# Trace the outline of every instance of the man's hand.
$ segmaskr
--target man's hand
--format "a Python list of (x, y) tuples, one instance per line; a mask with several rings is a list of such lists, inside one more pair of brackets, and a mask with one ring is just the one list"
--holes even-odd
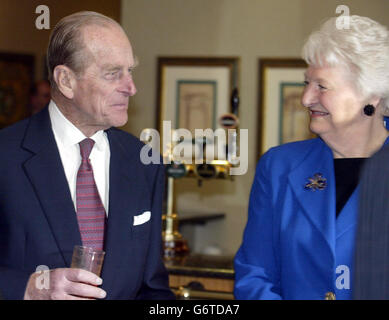
[(33, 273), (30, 277), (25, 291), (24, 300), (86, 300), (103, 298), (106, 296), (106, 292), (97, 286), (102, 284), (102, 279), (93, 273), (85, 270), (72, 268), (63, 268), (59, 269), (54, 269), (49, 272), (49, 289), (39, 289), (36, 284), (39, 273)]

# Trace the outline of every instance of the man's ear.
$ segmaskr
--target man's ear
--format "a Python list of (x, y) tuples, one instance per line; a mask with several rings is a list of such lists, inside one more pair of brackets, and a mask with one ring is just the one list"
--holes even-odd
[(71, 69), (64, 65), (59, 65), (57, 66), (56, 66), (53, 73), (53, 77), (58, 89), (66, 98), (71, 99), (74, 97), (74, 90), (76, 79), (74, 72)]

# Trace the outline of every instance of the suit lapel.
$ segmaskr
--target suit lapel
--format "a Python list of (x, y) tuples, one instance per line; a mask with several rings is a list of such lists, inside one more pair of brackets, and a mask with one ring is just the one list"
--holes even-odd
[(81, 244), (81, 239), (76, 216), (68, 185), (52, 129), (47, 107), (44, 111), (32, 117), (23, 142), (23, 147), (33, 153), (32, 157), (24, 163), (24, 169), (34, 189), (39, 200), (54, 237), (62, 255), (66, 266), (70, 266), (72, 253), (74, 245)]
[[(138, 198), (142, 196), (138, 193), (136, 184), (132, 181), (144, 181), (145, 178), (139, 177), (140, 173), (136, 166), (138, 160), (133, 157), (139, 157), (139, 154), (130, 154), (121, 143), (118, 133), (114, 128), (107, 131), (110, 147), (110, 152), (109, 203), (108, 221), (107, 226), (105, 242), (105, 248), (106, 254), (102, 271), (103, 287), (107, 292), (113, 292), (114, 288), (114, 281), (118, 276), (118, 271), (127, 256), (132, 244), (132, 232), (133, 216), (139, 214), (136, 204), (139, 203)], [(131, 269), (129, 266), (129, 273)]]
[[(319, 140), (317, 145), (316, 143), (312, 149), (308, 150), (307, 155), (303, 161), (293, 170), (289, 173), (289, 183), (306, 217), (312, 224), (322, 235), (334, 255), (335, 233), (336, 208), (335, 203), (335, 182), (333, 164), (333, 158), (331, 150), (325, 145), (323, 141)], [(305, 186), (316, 173), (321, 174), (326, 180), (326, 186), (324, 189), (315, 191), (311, 188), (306, 189)]]

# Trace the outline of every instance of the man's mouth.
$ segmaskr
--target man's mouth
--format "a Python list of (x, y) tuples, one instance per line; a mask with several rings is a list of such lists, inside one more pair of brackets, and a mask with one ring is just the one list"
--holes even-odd
[(126, 108), (128, 107), (128, 103), (118, 103), (110, 105), (113, 107), (120, 108)]

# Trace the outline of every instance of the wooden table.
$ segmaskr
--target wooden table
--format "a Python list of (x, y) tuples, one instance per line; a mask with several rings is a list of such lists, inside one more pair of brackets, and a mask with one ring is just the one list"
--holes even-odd
[(178, 299), (233, 299), (234, 274), (233, 265), (233, 257), (194, 254), (183, 257), (165, 260), (165, 265), (169, 273), (169, 285), (175, 293)]

